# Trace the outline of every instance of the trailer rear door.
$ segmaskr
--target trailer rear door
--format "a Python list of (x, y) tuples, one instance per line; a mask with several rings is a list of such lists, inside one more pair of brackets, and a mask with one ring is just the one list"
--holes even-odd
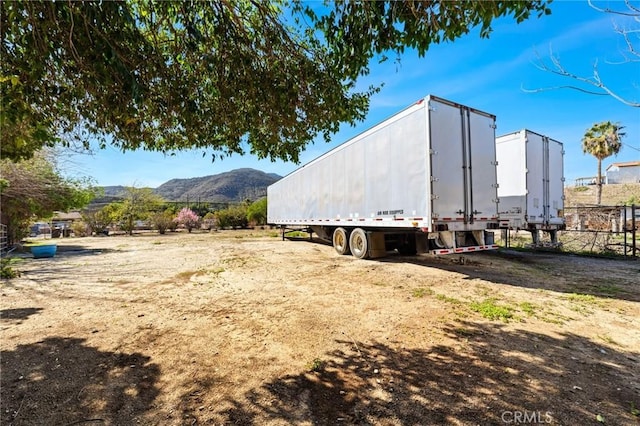
[(440, 221), (453, 221), (471, 224), (478, 220), (489, 220), (497, 218), (497, 190), (495, 162), (495, 116), (437, 98), (429, 99), (429, 137), (431, 152), (432, 198), (433, 219)]
[(563, 216), (564, 202), (564, 187), (563, 160), (564, 152), (562, 143), (548, 138), (549, 176), (549, 224), (564, 224)]
[(531, 132), (526, 132), (527, 166), (527, 202), (526, 211), (528, 216), (527, 221), (532, 224), (541, 224), (547, 222), (546, 206), (548, 202), (548, 151), (544, 136)]

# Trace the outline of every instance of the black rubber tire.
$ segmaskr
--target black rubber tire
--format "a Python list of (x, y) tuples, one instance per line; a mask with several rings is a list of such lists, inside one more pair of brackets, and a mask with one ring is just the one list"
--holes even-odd
[(350, 254), (349, 238), (349, 234), (344, 228), (340, 227), (335, 229), (333, 233), (332, 240), (333, 246), (337, 253), (341, 255), (345, 255)]
[(360, 259), (366, 259), (369, 257), (368, 244), (368, 238), (366, 232), (360, 228), (355, 228), (351, 233), (349, 239), (349, 245), (353, 256)]

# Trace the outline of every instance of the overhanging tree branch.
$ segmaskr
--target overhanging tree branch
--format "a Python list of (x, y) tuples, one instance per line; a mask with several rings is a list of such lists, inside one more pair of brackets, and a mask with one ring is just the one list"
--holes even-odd
[(597, 95), (607, 95), (627, 105), (634, 107), (640, 107), (640, 102), (631, 101), (626, 99), (619, 95), (607, 86), (601, 79), (598, 70), (598, 64), (596, 59), (593, 66), (593, 75), (590, 77), (582, 77), (570, 72), (565, 69), (557, 56), (550, 50), (550, 58), (552, 65), (551, 67), (546, 63), (537, 54), (539, 62), (535, 66), (540, 70), (565, 77), (567, 77), (592, 86), (597, 87), (601, 91), (593, 91), (584, 89), (577, 86), (568, 85), (558, 86), (536, 89), (525, 89), (523, 86), (522, 90), (528, 93), (533, 93), (566, 88), (579, 91), (590, 94)]
[(358, 91), (356, 81), (368, 73), (371, 58), (389, 53), (400, 56), (406, 48), (414, 48), (423, 55), (433, 44), (454, 40), (478, 26), (482, 37), (490, 36), (493, 19), (510, 15), (516, 22), (550, 13), (549, 0), (466, 2), (420, 0), (363, 2), (329, 0), (318, 14), (303, 0), (221, 0), (140, 2), (135, 0), (108, 2), (97, 0), (52, 2), (44, 0), (16, 2), (0, 1), (0, 114), (1, 147), (0, 158), (26, 159), (43, 146), (68, 143), (75, 136), (71, 131), (80, 127), (84, 143), (93, 138), (102, 147), (110, 144), (124, 151), (139, 149), (164, 152), (199, 148), (217, 158), (249, 150), (259, 157), (297, 162), (304, 147), (319, 136), (327, 140), (345, 123), (353, 124), (365, 117), (371, 96), (379, 90), (379, 85)]
[[(549, 63), (545, 62), (536, 51), (537, 61), (534, 65), (540, 70), (576, 81), (597, 89), (595, 90), (586, 89), (577, 85), (561, 85), (532, 89), (520, 88), (527, 93), (535, 93), (561, 89), (570, 89), (593, 95), (610, 96), (626, 105), (633, 107), (640, 107), (640, 101), (623, 96), (602, 79), (598, 67), (598, 60), (594, 60), (592, 76), (587, 77), (581, 76), (566, 69), (562, 64), (558, 56), (556, 56), (550, 48)], [(604, 61), (610, 65), (619, 65), (640, 62), (640, 50), (634, 43), (630, 36), (640, 33), (640, 28), (629, 29), (623, 28), (614, 22), (613, 27), (614, 32), (622, 36), (626, 45), (626, 51), (621, 52), (624, 60), (617, 62)], [(634, 21), (640, 23), (640, 8), (632, 4), (630, 0), (625, 0), (627, 11), (596, 7), (592, 0), (588, 0), (589, 6), (600, 12), (628, 17), (632, 17)], [(632, 86), (638, 89), (637, 83), (631, 82)]]

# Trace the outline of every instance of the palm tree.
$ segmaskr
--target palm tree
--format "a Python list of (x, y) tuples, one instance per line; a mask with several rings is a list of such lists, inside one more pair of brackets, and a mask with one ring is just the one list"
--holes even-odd
[(597, 205), (601, 205), (602, 183), (602, 160), (612, 155), (617, 155), (621, 148), (621, 140), (625, 133), (620, 132), (624, 127), (619, 125), (619, 123), (613, 123), (609, 121), (594, 124), (591, 128), (587, 130), (582, 140), (582, 148), (584, 153), (588, 153), (594, 156), (598, 160), (597, 179)]

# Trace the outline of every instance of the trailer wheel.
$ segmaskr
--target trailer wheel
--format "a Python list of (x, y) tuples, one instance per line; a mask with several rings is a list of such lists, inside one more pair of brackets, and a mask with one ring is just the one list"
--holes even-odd
[(333, 232), (332, 240), (334, 249), (341, 255), (345, 255), (350, 253), (348, 232), (344, 228), (340, 227)]
[(355, 228), (351, 233), (349, 240), (351, 252), (354, 257), (361, 259), (365, 259), (369, 257), (368, 248), (368, 239), (365, 231), (360, 228)]

